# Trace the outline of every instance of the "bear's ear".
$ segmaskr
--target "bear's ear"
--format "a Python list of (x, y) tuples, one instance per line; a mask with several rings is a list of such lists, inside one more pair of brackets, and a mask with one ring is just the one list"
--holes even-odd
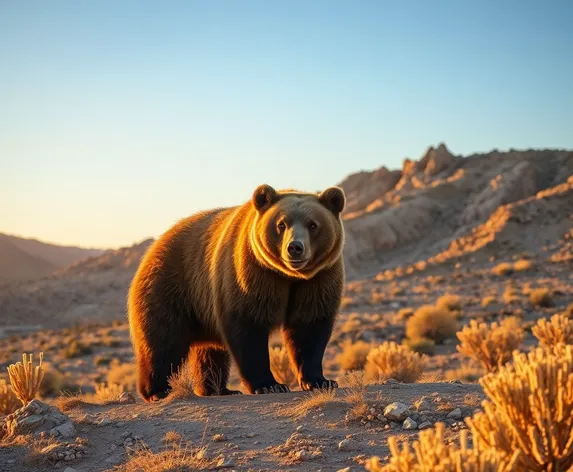
[(342, 212), (345, 206), (345, 195), (343, 190), (339, 187), (330, 187), (320, 193), (318, 197), (320, 202), (327, 208), (333, 212), (337, 216)]
[(264, 184), (257, 187), (254, 192), (252, 196), (252, 201), (257, 211), (261, 213), (267, 210), (272, 204), (276, 202), (278, 195), (274, 188), (266, 184)]

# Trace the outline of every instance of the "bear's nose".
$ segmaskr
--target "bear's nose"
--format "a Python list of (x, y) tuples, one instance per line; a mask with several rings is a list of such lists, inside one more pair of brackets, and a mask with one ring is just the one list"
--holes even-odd
[(296, 241), (291, 241), (288, 245), (287, 249), (288, 253), (291, 257), (297, 257), (301, 255), (303, 253), (304, 249), (304, 244), (300, 241), (298, 241), (294, 240)]

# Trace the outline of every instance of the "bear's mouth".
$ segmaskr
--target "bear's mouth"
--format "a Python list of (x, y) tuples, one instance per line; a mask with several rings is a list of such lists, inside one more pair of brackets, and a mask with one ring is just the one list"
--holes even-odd
[(283, 259), (283, 262), (288, 265), (291, 269), (297, 270), (301, 269), (306, 266), (307, 263), (309, 262), (310, 258), (303, 260), (301, 260)]

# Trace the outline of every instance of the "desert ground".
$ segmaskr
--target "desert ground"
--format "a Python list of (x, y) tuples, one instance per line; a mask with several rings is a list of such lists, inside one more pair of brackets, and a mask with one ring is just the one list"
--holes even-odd
[[(469, 431), (467, 419), (484, 408), (482, 401), (488, 397), (481, 380), (512, 364), (512, 351), (526, 353), (551, 342), (545, 322), (553, 317), (560, 342), (573, 344), (573, 153), (565, 151), (530, 151), (455, 157), (444, 147), (432, 148), (418, 161), (405, 161), (402, 171), (377, 170), (348, 177), (341, 184), (350, 200), (344, 222), (349, 234), (344, 260), (348, 260), (347, 282), (340, 314), (324, 360), (325, 376), (339, 380), (340, 388), (329, 392), (302, 392), (296, 386), (277, 332), (269, 343), (274, 376), (291, 385), (291, 393), (200, 398), (192, 395), (192, 381), (184, 373), (173, 377), (174, 394), (158, 404), (145, 404), (135, 392), (136, 375), (125, 312), (126, 288), (149, 241), (128, 248), (91, 255), (46, 276), (13, 280), (0, 286), (0, 378), (7, 382), (0, 386), (0, 470), (13, 471), (57, 470), (68, 471), (234, 470), (239, 471), (342, 471), (377, 470), (369, 462), (373, 456), (390, 465), (392, 439), (416, 441), (418, 435), (443, 423), (445, 444), (459, 445), (461, 436)], [(35, 366), (42, 351), (44, 375), (35, 399), (25, 406), (10, 393), (8, 368), (31, 352)], [(572, 470), (542, 465), (507, 470)], [(233, 368), (230, 388), (244, 390)], [(573, 372), (568, 377), (573, 389)]]

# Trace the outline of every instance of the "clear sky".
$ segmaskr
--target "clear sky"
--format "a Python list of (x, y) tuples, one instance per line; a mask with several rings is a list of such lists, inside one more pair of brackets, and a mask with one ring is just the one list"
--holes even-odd
[(178, 219), (201, 209), (244, 202), (259, 183), (314, 191), (337, 183), (350, 173), (381, 166), (400, 167), (404, 157), (418, 158), (428, 146), (445, 142), (454, 154), (532, 147), (573, 148), (573, 1), (490, 1), (229, 1), (14, 1), (0, 0), (0, 231), (57, 242), (100, 247), (117, 247), (160, 234)]

